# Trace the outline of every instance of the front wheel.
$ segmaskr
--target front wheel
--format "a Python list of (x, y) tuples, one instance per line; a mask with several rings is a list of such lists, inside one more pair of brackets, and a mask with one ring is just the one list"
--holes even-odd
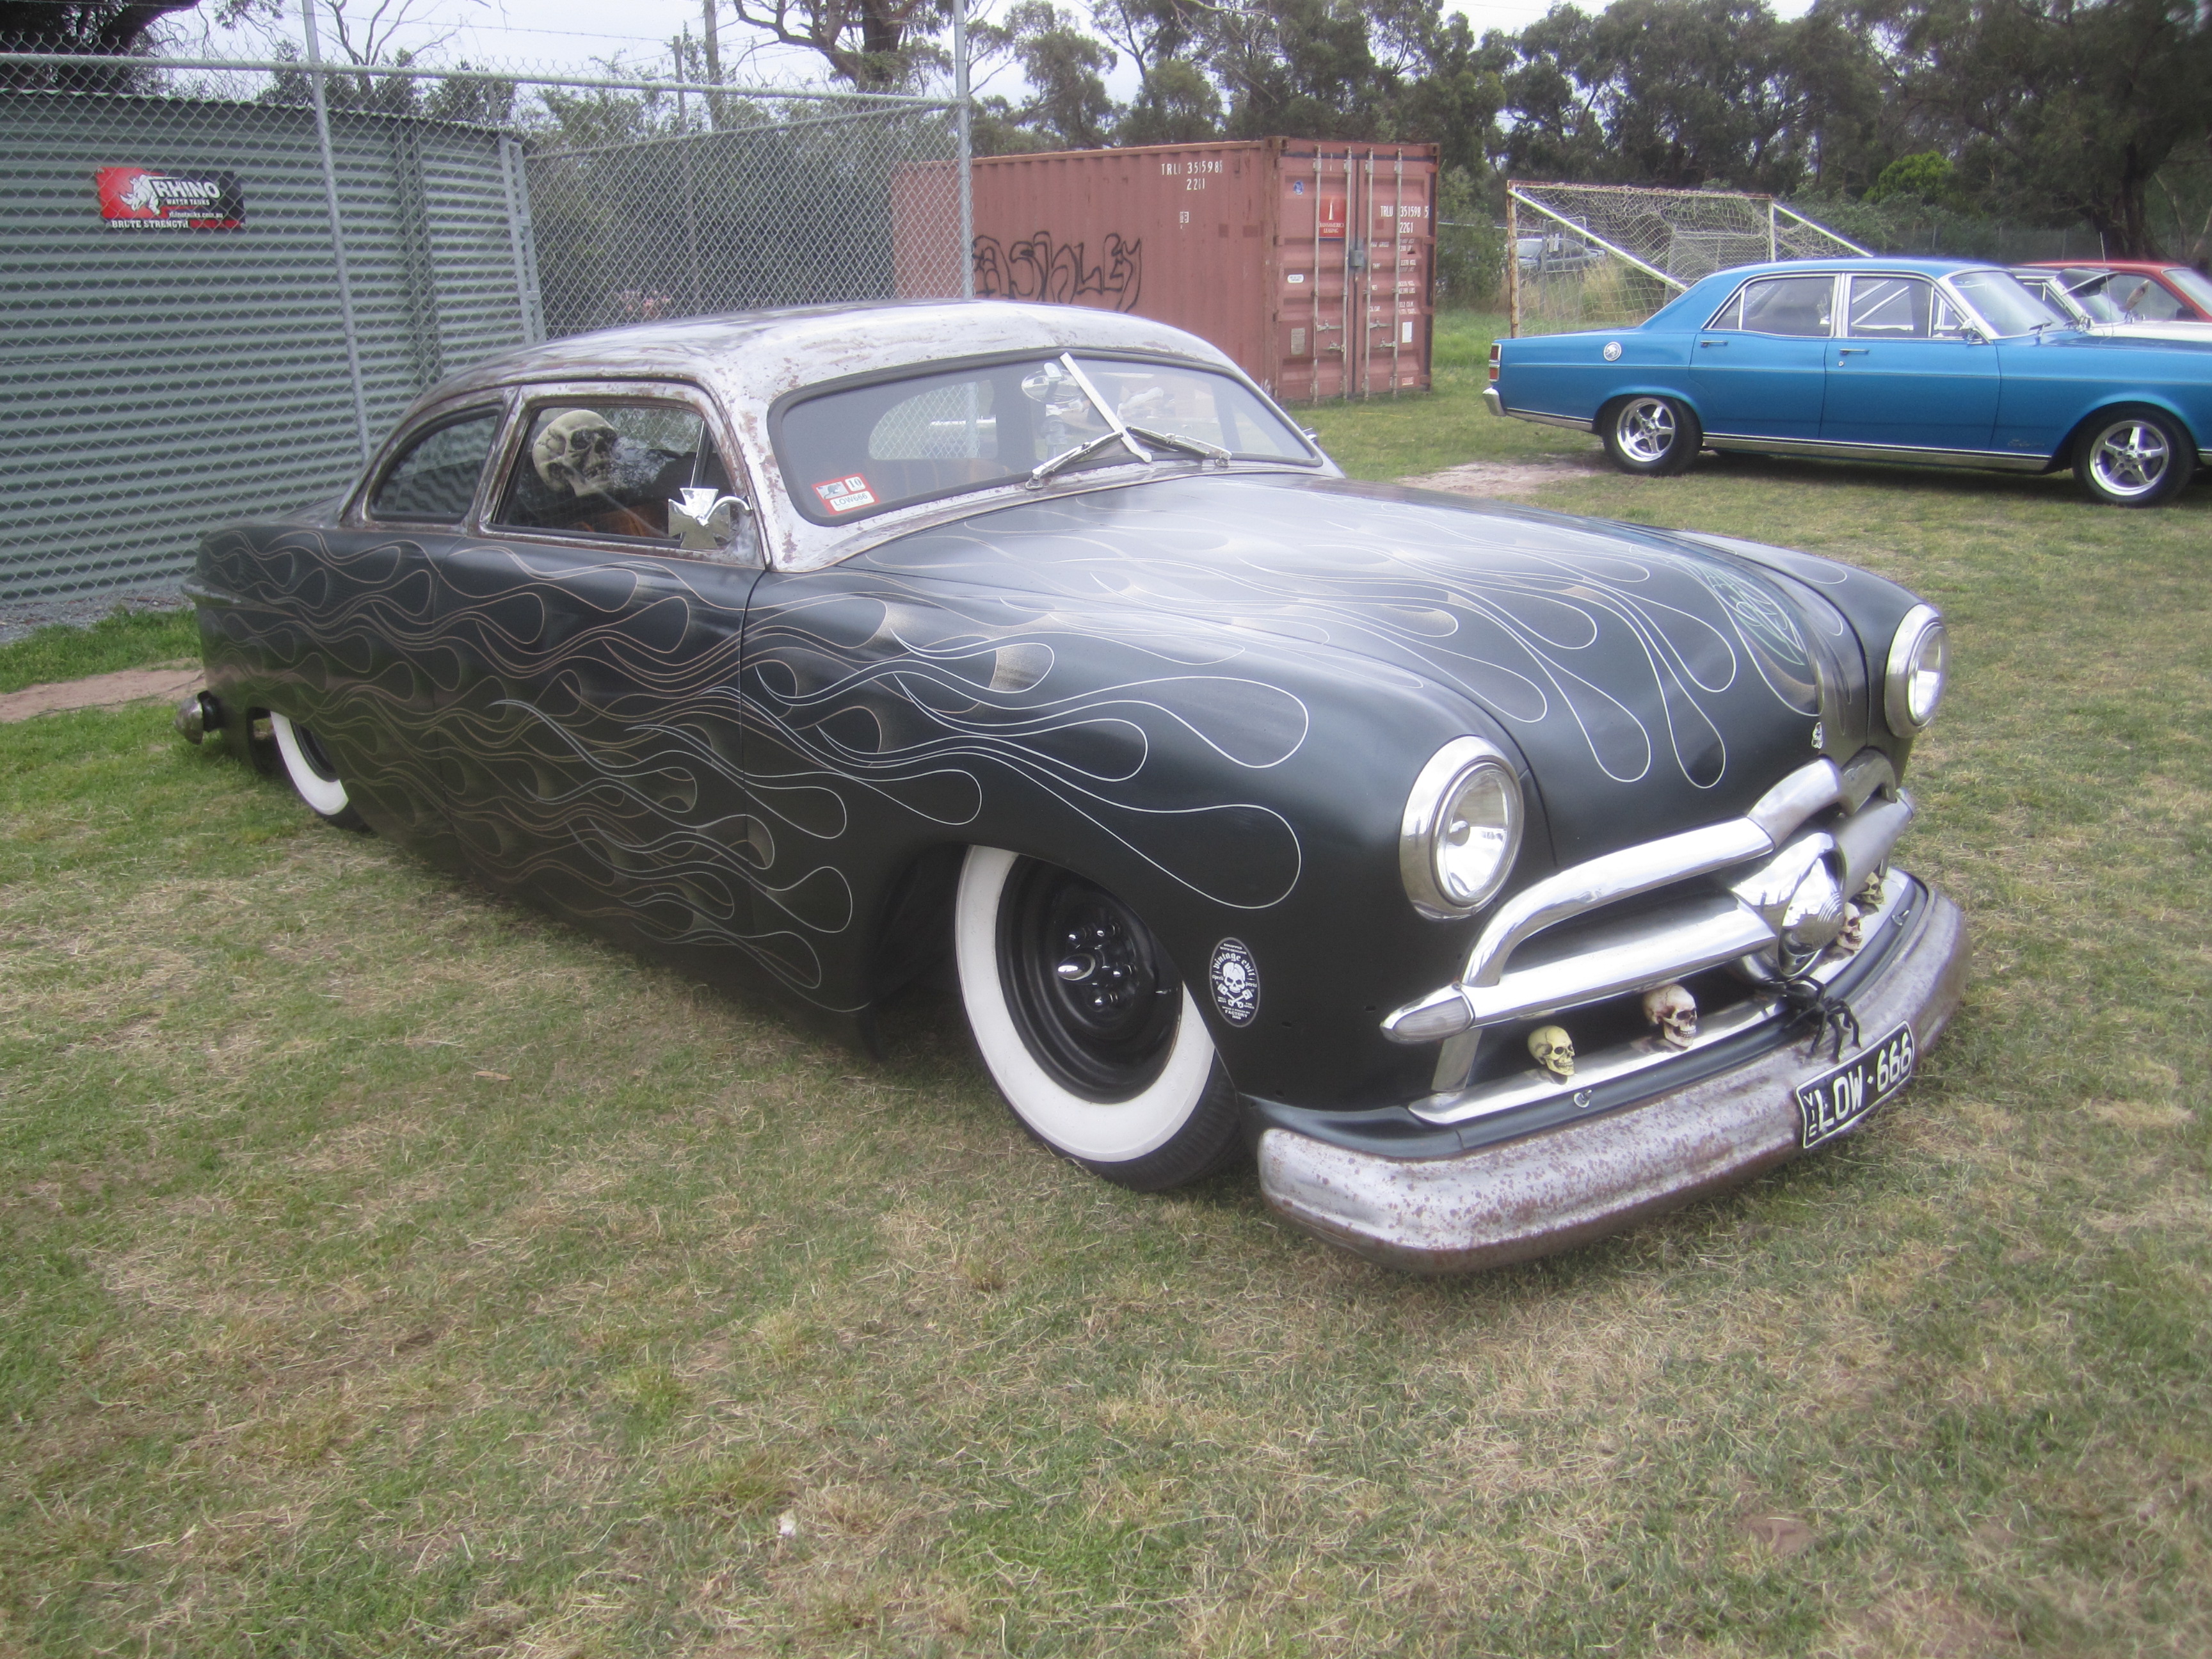
[(1702, 428), (1693, 410), (1678, 400), (1651, 395), (1635, 395), (1611, 405), (1601, 418), (1600, 429), (1608, 455), (1618, 468), (1650, 477), (1679, 473), (1692, 463), (1702, 445)]
[(2173, 419), (2156, 411), (2139, 409), (2104, 416), (2084, 431), (2076, 448), (2075, 468), (2077, 481), (2097, 501), (2124, 507), (2147, 507), (2167, 499), (2185, 485), (2195, 466), (2195, 445)]
[(974, 848), (967, 854), (955, 907), (956, 959), (964, 1009), (982, 1062), (1010, 1108), (1029, 1133), (1055, 1152), (1111, 1182), (1139, 1191), (1160, 1190), (1200, 1178), (1227, 1164), (1239, 1146), (1239, 1106), (1194, 1001), (1158, 942), (1133, 911), (1112, 894), (1071, 872), (996, 848)]
[(366, 830), (369, 826), (351, 805), (346, 787), (321, 742), (310, 729), (272, 711), (269, 715), (271, 734), (286, 776), (303, 801), (325, 821), (348, 830)]

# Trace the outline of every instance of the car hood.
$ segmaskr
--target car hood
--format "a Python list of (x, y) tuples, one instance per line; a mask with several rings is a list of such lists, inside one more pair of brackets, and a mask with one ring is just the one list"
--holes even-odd
[(1654, 531), (1385, 485), (1253, 475), (1187, 477), (1028, 501), (900, 538), (852, 561), (908, 582), (919, 579), (1036, 597), (1039, 625), (1141, 638), (1148, 625), (1185, 633), (1194, 622), (1239, 635), (1242, 672), (1260, 676), (1287, 651), (1348, 653), (1408, 673), (1480, 707), (1522, 750), (1541, 793), (1556, 854), (1565, 862), (1742, 812), (1778, 779), (1812, 757), (1821, 702), (1816, 656), (1856, 649), (1839, 614), (1806, 589), (1716, 549)]

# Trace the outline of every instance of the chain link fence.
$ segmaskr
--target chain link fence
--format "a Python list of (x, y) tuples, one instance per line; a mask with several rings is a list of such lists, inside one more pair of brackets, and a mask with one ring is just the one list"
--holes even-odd
[(625, 323), (775, 306), (848, 302), (960, 291), (956, 122), (943, 101), (620, 78), (206, 59), (112, 59), (0, 53), (0, 185), (10, 207), (0, 239), (0, 447), (10, 486), (0, 501), (0, 603), (174, 589), (200, 533), (220, 522), (298, 507), (341, 489), (407, 403), (440, 378), (514, 344)]

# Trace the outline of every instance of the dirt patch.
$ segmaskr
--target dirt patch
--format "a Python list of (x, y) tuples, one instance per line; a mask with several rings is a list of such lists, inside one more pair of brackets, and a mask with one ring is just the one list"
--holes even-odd
[(44, 714), (88, 708), (117, 707), (154, 699), (175, 703), (204, 684), (203, 672), (197, 665), (177, 664), (154, 668), (121, 671), (72, 681), (40, 684), (0, 696), (0, 723), (15, 723)]
[(1492, 498), (1520, 496), (1537, 493), (1543, 489), (1606, 471), (1602, 457), (1595, 454), (1586, 457), (1559, 457), (1518, 462), (1472, 462), (1428, 474), (1404, 477), (1396, 481), (1405, 486)]

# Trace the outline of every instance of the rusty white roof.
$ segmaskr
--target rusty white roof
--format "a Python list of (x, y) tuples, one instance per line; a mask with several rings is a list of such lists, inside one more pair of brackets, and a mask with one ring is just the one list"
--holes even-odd
[(647, 378), (692, 380), (720, 394), (733, 412), (746, 404), (763, 410), (779, 396), (804, 386), (930, 361), (1006, 351), (1073, 347), (1168, 353), (1235, 369), (1229, 357), (1200, 337), (1154, 320), (1087, 307), (985, 301), (914, 301), (798, 308), (638, 325), (551, 341), (494, 356), (434, 387), (421, 402), (440, 401), (462, 392), (532, 381)]
[[(878, 371), (1005, 352), (1081, 349), (1164, 354), (1215, 367), (1251, 384), (1227, 356), (1197, 336), (1148, 319), (1087, 307), (970, 301), (890, 302), (790, 309), (645, 324), (546, 342), (489, 357), (422, 394), (401, 425), (422, 409), (466, 395), (509, 386), (635, 379), (693, 383), (714, 395), (732, 424), (738, 459), (751, 477), (763, 542), (771, 563), (785, 570), (820, 568), (927, 521), (959, 515), (1020, 495), (1018, 484), (984, 489), (951, 502), (923, 503), (848, 526), (814, 526), (791, 509), (765, 418), (775, 399), (800, 387)], [(1070, 477), (1060, 489), (1096, 487), (1080, 477)]]

